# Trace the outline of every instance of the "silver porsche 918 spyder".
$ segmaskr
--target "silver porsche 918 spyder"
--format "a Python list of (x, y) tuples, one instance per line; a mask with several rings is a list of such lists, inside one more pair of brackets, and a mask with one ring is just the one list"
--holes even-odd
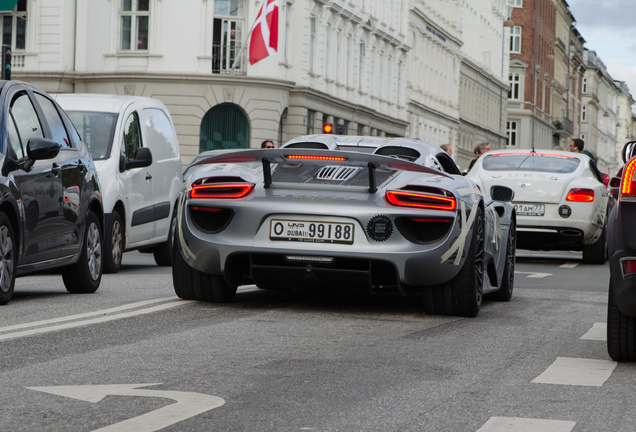
[(472, 181), (463, 177), (452, 159), (437, 146), (413, 139), (316, 135), (294, 139), (280, 149), (213, 151), (201, 154), (186, 168), (184, 186), (179, 199), (176, 233), (174, 243), (173, 280), (175, 292), (181, 298), (226, 303), (234, 298), (238, 285), (254, 284), (265, 289), (299, 289), (305, 287), (366, 290), (371, 293), (391, 292), (422, 298), (425, 313), (466, 316), (477, 316), (484, 294), (495, 300), (508, 301), (512, 296), (516, 246), (515, 214), (512, 206), (513, 192), (510, 188), (493, 186), (490, 196), (483, 195)]

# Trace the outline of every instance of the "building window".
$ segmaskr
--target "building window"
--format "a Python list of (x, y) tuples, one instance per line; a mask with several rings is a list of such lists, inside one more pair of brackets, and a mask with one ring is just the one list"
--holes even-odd
[(523, 0), (510, 0), (510, 6), (519, 8), (523, 7)]
[(511, 28), (510, 43), (510, 53), (521, 53), (521, 40), (522, 26), (515, 26)]
[(587, 120), (587, 106), (582, 106), (581, 111), (581, 120), (582, 122), (586, 122)]
[(587, 78), (583, 78), (582, 85), (582, 92), (583, 94), (587, 94)]
[(359, 92), (363, 92), (363, 84), (365, 68), (364, 69), (365, 57), (366, 52), (365, 54), (366, 47), (364, 42), (361, 42), (359, 46), (359, 53), (358, 76), (358, 83), (359, 87), (358, 88)]
[(19, 0), (12, 12), (2, 15), (2, 44), (10, 45), (15, 50), (26, 50), (26, 33), (27, 11), (27, 0)]
[(358, 123), (357, 128), (357, 135), (362, 136), (364, 135), (364, 131), (365, 127), (363, 124)]
[(237, 69), (243, 68), (242, 62), (243, 58), (246, 54), (247, 48), (242, 51), (241, 58), (237, 60), (235, 65), (236, 56), (241, 52), (241, 47), (243, 43), (244, 15), (244, 0), (217, 0), (214, 2), (215, 8), (215, 12), (213, 28), (213, 48), (212, 73), (220, 73), (229, 72), (233, 66)]
[(306, 129), (306, 134), (309, 135), (314, 134), (314, 130), (315, 116), (316, 112), (311, 110), (307, 110)]
[(510, 87), (509, 91), (508, 98), (512, 100), (520, 100), (520, 73), (509, 73), (509, 83)]
[(309, 60), (309, 72), (314, 74), (314, 59), (315, 55), (316, 37), (316, 18), (311, 16), (310, 20), (310, 24), (309, 47), (309, 54), (308, 52)]
[(148, 50), (149, 22), (149, 4), (150, 0), (122, 0), (120, 18), (121, 27), (120, 40), (120, 50)]
[(585, 134), (581, 134), (580, 137), (584, 142), (586, 138), (586, 135)]
[(510, 146), (517, 146), (518, 142), (518, 128), (517, 121), (508, 121), (507, 124), (507, 134), (508, 138), (507, 145)]

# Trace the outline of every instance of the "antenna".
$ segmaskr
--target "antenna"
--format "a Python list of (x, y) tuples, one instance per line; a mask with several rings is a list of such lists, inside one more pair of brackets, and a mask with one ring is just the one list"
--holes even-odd
[(67, 65), (66, 65), (63, 72), (59, 82), (58, 88), (56, 92), (54, 100), (56, 100), (57, 96), (59, 93), (61, 86), (65, 74), (66, 68), (67, 70)]

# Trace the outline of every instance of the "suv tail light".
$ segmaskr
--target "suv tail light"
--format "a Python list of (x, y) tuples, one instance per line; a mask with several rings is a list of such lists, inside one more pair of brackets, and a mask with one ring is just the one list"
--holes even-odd
[(426, 209), (451, 211), (455, 211), (457, 205), (455, 197), (443, 196), (423, 192), (400, 190), (398, 191), (386, 191), (386, 198), (389, 203), (396, 206), (407, 207), (412, 207)]
[(571, 189), (568, 193), (567, 198), (566, 196), (566, 201), (577, 202), (590, 202), (594, 201), (594, 190), (590, 189), (582, 189), (576, 188), (578, 189)]
[(189, 199), (240, 199), (245, 197), (251, 193), (254, 188), (254, 184), (250, 183), (214, 183), (210, 184), (193, 184), (189, 194)]
[(628, 162), (624, 169), (623, 173), (623, 177), (621, 187), (621, 195), (626, 196), (632, 196), (636, 195), (636, 183), (634, 180), (634, 173), (636, 169), (636, 157)]
[(622, 264), (624, 277), (633, 276), (636, 272), (636, 259), (624, 259), (623, 261), (622, 259)]

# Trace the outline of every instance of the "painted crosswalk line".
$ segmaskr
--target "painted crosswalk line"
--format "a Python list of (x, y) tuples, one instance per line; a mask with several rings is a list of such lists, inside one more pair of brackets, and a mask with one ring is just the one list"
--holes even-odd
[(607, 323), (594, 323), (593, 327), (585, 334), (580, 338), (586, 340), (590, 340), (607, 341)]
[(491, 417), (477, 432), (561, 432), (571, 432), (577, 423), (572, 421), (564, 421), (526, 418), (502, 417)]
[(606, 360), (558, 357), (545, 371), (531, 382), (535, 383), (554, 384), (580, 386), (594, 386), (598, 387), (602, 386), (612, 373), (618, 362)]

